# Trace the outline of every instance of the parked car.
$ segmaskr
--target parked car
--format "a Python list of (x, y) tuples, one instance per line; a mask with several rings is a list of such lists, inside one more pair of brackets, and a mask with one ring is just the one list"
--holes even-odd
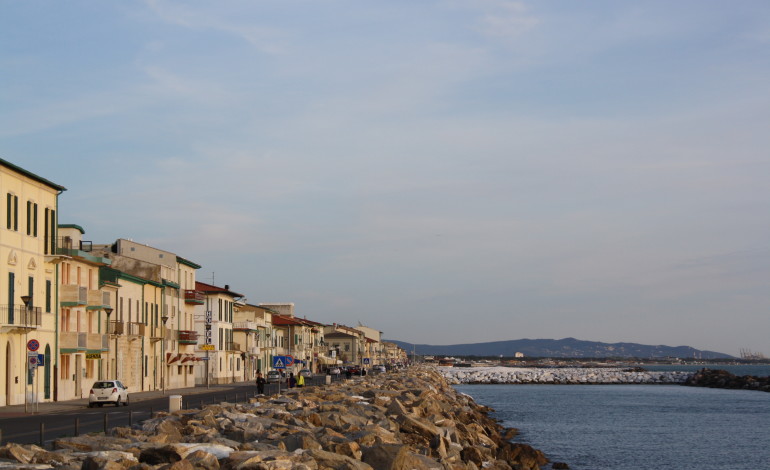
[(373, 372), (378, 373), (385, 373), (386, 371), (386, 370), (385, 366), (381, 365), (375, 365), (372, 370)]
[(274, 383), (285, 382), (285, 377), (283, 374), (276, 370), (271, 370), (267, 372), (266, 377), (266, 382), (269, 383)]
[(328, 373), (331, 375), (340, 375), (341, 373), (341, 369), (338, 367), (334, 367), (330, 368)]
[(106, 403), (114, 404), (116, 406), (124, 405), (129, 406), (129, 401), (128, 388), (118, 380), (107, 380), (105, 381), (98, 381), (94, 383), (89, 393), (89, 407), (102, 406)]
[(312, 378), (313, 376), (313, 372), (308, 369), (303, 369), (299, 371), (299, 375), (300, 375), (306, 378)]

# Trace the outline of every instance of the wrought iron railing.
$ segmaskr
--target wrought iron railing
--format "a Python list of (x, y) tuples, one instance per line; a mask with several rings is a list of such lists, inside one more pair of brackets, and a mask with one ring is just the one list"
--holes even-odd
[(42, 309), (39, 307), (30, 307), (28, 308), (22, 305), (16, 305), (12, 306), (6, 305), (2, 305), (0, 308), (0, 326), (13, 326), (29, 328), (36, 328), (42, 326)]

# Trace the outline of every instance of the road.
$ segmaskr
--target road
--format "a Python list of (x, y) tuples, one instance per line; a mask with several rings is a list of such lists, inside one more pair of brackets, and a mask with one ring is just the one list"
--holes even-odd
[[(130, 405), (117, 407), (106, 405), (102, 407), (89, 408), (87, 398), (63, 402), (43, 403), (37, 405), (37, 411), (33, 413), (24, 413), (24, 405), (18, 405), (0, 408), (0, 444), (11, 442), (22, 444), (34, 443), (51, 449), (51, 442), (60, 437), (80, 435), (95, 432), (102, 432), (106, 429), (136, 424), (150, 417), (156, 411), (169, 411), (170, 395), (182, 395), (182, 409), (199, 408), (204, 405), (222, 402), (245, 402), (256, 395), (256, 385), (252, 382), (241, 383), (216, 385), (208, 388), (204, 386), (177, 390), (129, 393)], [(307, 387), (320, 386), (326, 381), (325, 376), (319, 375), (307, 380)], [(266, 384), (265, 395), (274, 395), (278, 393), (278, 384)], [(286, 391), (286, 385), (281, 383), (281, 391)], [(29, 405), (30, 409), (34, 411), (35, 405)]]

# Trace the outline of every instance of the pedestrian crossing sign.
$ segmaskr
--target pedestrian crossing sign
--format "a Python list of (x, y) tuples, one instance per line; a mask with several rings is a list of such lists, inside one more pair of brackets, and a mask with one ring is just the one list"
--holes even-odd
[(273, 368), (276, 369), (285, 369), (286, 365), (286, 357), (284, 356), (274, 356), (273, 359)]

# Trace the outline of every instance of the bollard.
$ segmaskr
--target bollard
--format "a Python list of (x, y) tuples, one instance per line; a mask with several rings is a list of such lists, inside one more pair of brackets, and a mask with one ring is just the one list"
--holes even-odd
[(182, 396), (180, 395), (171, 395), (169, 398), (169, 412), (172, 413), (181, 410), (182, 404)]
[(106, 435), (108, 428), (108, 413), (106, 413), (104, 414), (103, 425), (103, 430)]
[(40, 447), (44, 448), (45, 447), (44, 443), (45, 441), (44, 440), (45, 426), (43, 422), (41, 420), (40, 425), (40, 436), (39, 443)]
[(326, 375), (325, 378), (325, 383), (326, 385), (330, 385), (332, 380), (331, 381), (332, 377), (331, 375)]
[(129, 411), (128, 416), (128, 420), (129, 428), (132, 427), (132, 415), (133, 411)]
[(79, 419), (77, 416), (75, 419), (75, 434), (74, 432), (75, 437), (78, 437), (79, 435)]
[(202, 411), (204, 407), (203, 406), (203, 399), (200, 399), (200, 408)]

